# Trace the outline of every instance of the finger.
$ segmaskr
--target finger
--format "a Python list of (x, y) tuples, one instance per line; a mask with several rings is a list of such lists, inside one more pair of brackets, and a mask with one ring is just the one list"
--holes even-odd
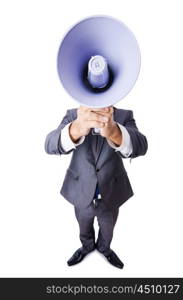
[(112, 117), (111, 116), (111, 113), (109, 112), (99, 112), (101, 113), (97, 112), (95, 113), (101, 116), (104, 116), (108, 118)]
[(110, 106), (109, 109), (110, 114), (113, 114), (114, 113), (114, 109), (113, 106)]
[(101, 114), (103, 115), (110, 116), (113, 114), (114, 110), (113, 106), (109, 106), (111, 107), (107, 107), (100, 111), (101, 112), (96, 112)]
[(100, 113), (95, 113), (101, 117), (105, 117), (107, 119), (106, 123), (109, 123), (113, 118), (113, 114), (112, 114), (109, 112), (104, 112)]
[(110, 107), (106, 107), (101, 110), (107, 112), (113, 111), (112, 110), (113, 106), (108, 106)]
[(88, 120), (91, 121), (106, 122), (110, 121), (109, 120), (109, 117), (105, 115), (97, 114), (99, 113), (90, 112), (88, 115)]
[(104, 112), (107, 111), (105, 110), (109, 108), (92, 108), (91, 111), (98, 112)]
[(105, 108), (105, 112), (109, 112), (107, 113), (112, 114), (114, 111), (113, 106), (110, 106)]
[(83, 111), (87, 111), (102, 112), (109, 112), (113, 110), (113, 106), (106, 107), (102, 108), (93, 108), (81, 105), (80, 106), (79, 108)]
[(96, 112), (99, 111), (97, 112), (104, 111), (106, 110), (106, 108), (93, 108), (81, 105), (80, 105), (79, 109), (83, 111), (83, 112), (86, 111), (94, 111)]

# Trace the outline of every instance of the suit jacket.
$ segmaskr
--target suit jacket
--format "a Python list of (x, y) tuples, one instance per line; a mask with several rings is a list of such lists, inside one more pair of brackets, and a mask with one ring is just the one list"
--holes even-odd
[[(87, 207), (92, 202), (97, 183), (99, 187), (100, 193), (107, 208), (117, 208), (133, 195), (133, 191), (126, 171), (124, 167), (122, 158), (124, 158), (122, 154), (110, 147), (106, 139), (99, 135), (93, 135), (91, 131), (85, 138), (84, 142), (75, 149), (66, 152), (62, 147), (60, 142), (61, 132), (64, 127), (69, 123), (73, 121), (77, 118), (77, 109), (66, 110), (68, 111), (58, 127), (47, 135), (45, 143), (45, 150), (48, 154), (63, 155), (72, 152), (72, 156), (70, 164), (67, 170), (65, 178), (60, 192), (62, 196), (75, 206), (80, 207)], [(131, 110), (127, 110), (114, 108), (114, 120), (124, 126), (127, 130), (131, 139), (133, 151), (130, 157), (134, 158), (145, 154), (148, 146), (146, 137), (138, 130)]]

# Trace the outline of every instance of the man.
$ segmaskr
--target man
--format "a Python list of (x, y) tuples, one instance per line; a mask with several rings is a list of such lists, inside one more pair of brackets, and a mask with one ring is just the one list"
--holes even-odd
[[(123, 268), (123, 263), (110, 247), (112, 239), (114, 227), (118, 217), (119, 207), (134, 194), (121, 158), (133, 158), (145, 154), (147, 150), (147, 140), (145, 136), (139, 132), (133, 117), (133, 112), (129, 110), (118, 109), (114, 107), (110, 107), (97, 109), (81, 106), (77, 109), (68, 110), (66, 115), (57, 129), (49, 133), (46, 138), (45, 145), (45, 149), (48, 154), (54, 154), (59, 155), (73, 153), (71, 162), (66, 174), (61, 191), (64, 198), (74, 205), (76, 218), (79, 224), (80, 232), (80, 238), (82, 245), (67, 262), (69, 266), (74, 265), (82, 261), (87, 254), (95, 249), (102, 253), (112, 265), (119, 268)], [(99, 228), (99, 233), (96, 242), (93, 224), (95, 216), (97, 217)], [(99, 135), (94, 134), (93, 128), (101, 129)]]

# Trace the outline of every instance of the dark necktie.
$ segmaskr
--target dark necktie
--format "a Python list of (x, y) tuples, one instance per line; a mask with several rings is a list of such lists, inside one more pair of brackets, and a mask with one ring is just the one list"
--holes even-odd
[[(99, 142), (98, 144), (99, 140), (99, 136), (98, 135), (94, 135), (93, 137), (92, 146), (93, 153), (95, 160), (96, 163), (97, 156), (99, 149), (98, 150)], [(99, 201), (100, 201), (100, 193), (98, 185), (98, 183), (97, 183), (93, 199), (94, 199), (94, 203), (96, 207), (97, 206)]]

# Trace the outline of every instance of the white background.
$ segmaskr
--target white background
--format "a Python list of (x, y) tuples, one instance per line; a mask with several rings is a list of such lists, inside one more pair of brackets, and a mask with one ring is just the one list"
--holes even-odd
[[(182, 1), (149, 1), (145, 0), (85, 1), (52, 1), (42, 0), (20, 1), (1, 1), (0, 18), (0, 145), (0, 276), (89, 277), (132, 277), (183, 276), (183, 258), (182, 229), (183, 225), (182, 166), (182, 108), (183, 94), (182, 90), (183, 66), (183, 34)], [(58, 126), (67, 109), (78, 106), (63, 89), (59, 81), (56, 68), (57, 53), (62, 37), (71, 25), (81, 19), (94, 14), (106, 14), (120, 19), (129, 26), (136, 36), (141, 49), (142, 59), (141, 73), (135, 86), (129, 95), (115, 106), (132, 109), (140, 131), (148, 137), (149, 149), (146, 156), (134, 159), (131, 164), (126, 160), (125, 165), (133, 187), (135, 195), (120, 208), (120, 215), (116, 226), (112, 247), (124, 262), (125, 266), (123, 270), (115, 269), (96, 251), (88, 256), (81, 264), (68, 268), (66, 261), (80, 245), (78, 234), (78, 225), (75, 219), (73, 207), (59, 195), (59, 191), (71, 156), (49, 156), (43, 151), (46, 134)]]

